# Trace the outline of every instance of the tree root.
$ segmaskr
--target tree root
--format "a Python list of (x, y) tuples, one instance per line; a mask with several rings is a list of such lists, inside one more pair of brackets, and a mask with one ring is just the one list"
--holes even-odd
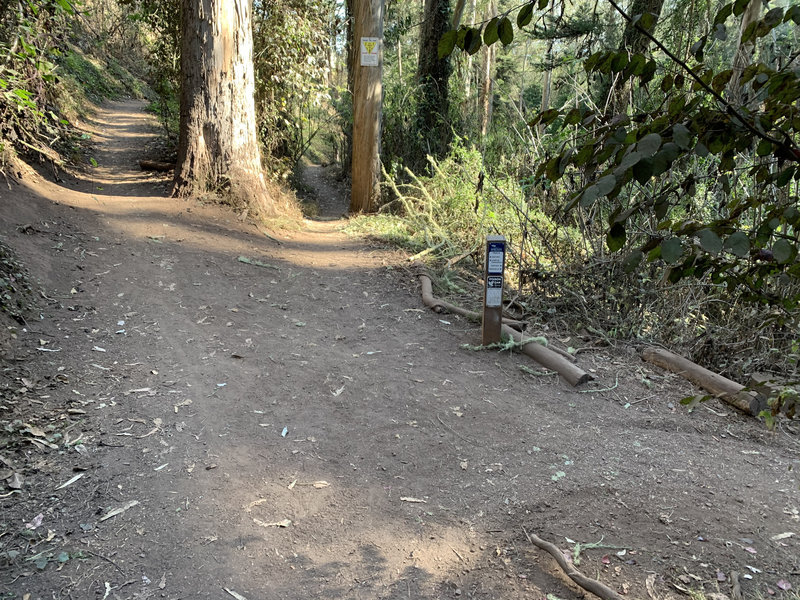
[(572, 581), (585, 590), (604, 600), (622, 600), (621, 596), (611, 588), (596, 580), (585, 576), (573, 566), (568, 564), (561, 550), (553, 544), (545, 541), (533, 534), (527, 532), (523, 526), (523, 532), (530, 543), (547, 552), (553, 557), (561, 569)]

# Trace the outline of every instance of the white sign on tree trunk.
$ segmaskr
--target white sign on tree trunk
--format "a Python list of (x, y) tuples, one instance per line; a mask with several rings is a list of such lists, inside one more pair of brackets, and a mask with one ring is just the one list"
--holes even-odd
[(375, 67), (379, 66), (379, 61), (380, 39), (376, 37), (362, 37), (360, 44), (360, 66), (370, 66)]

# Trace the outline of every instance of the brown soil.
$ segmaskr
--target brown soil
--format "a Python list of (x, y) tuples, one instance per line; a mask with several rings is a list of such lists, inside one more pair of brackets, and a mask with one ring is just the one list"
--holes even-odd
[[(784, 424), (772, 433), (759, 422), (713, 400), (690, 412), (678, 402), (695, 391), (681, 379), (640, 362), (633, 350), (589, 349), (578, 359), (598, 380), (578, 391), (552, 375), (532, 375), (518, 367), (539, 368), (522, 355), (463, 349), (479, 341), (478, 325), (425, 310), (405, 257), (340, 233), (341, 221), (307, 221), (303, 230), (276, 242), (216, 205), (167, 198), (168, 181), (139, 172), (135, 162), (154, 130), (138, 103), (124, 102), (101, 109), (95, 120), (98, 168), (57, 183), (35, 174), (0, 192), (0, 236), (21, 255), (42, 288), (41, 319), (19, 326), (0, 381), (0, 599), (286, 598), (435, 598), (572, 599), (585, 597), (526, 537), (526, 530), (578, 555), (579, 569), (631, 598), (681, 597), (681, 589), (731, 595), (730, 571), (739, 572), (745, 598), (788, 595), (779, 588), (800, 585), (798, 544), (800, 531), (800, 500), (794, 467), (800, 458), (798, 431)], [(347, 197), (339, 191), (339, 205), (326, 201), (331, 215), (344, 211)], [(23, 477), (20, 491), (9, 487), (15, 474)], [(312, 185), (326, 187), (322, 174), (314, 172)], [(544, 331), (555, 342), (569, 333)]]

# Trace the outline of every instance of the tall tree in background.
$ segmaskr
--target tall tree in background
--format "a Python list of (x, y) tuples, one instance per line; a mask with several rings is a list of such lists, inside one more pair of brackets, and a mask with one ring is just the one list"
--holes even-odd
[(736, 105), (741, 104), (743, 97), (742, 89), (740, 85), (741, 76), (744, 70), (751, 62), (755, 48), (755, 40), (751, 39), (746, 41), (742, 40), (743, 34), (747, 31), (748, 27), (760, 17), (762, 6), (762, 0), (750, 0), (742, 16), (732, 66), (732, 75), (728, 87), (728, 94), (732, 104)]
[[(493, 72), (496, 56), (496, 45), (490, 45), (483, 48), (484, 60), (482, 70), (482, 80), (480, 92), (481, 122), (481, 135), (485, 137), (488, 132), (491, 121), (493, 104), (492, 100), (493, 94)], [(497, 5), (496, 0), (490, 0), (488, 10), (487, 20), (491, 19), (497, 16)]]
[(450, 0), (425, 0), (422, 28), (420, 36), (420, 48), (417, 72), (420, 96), (417, 114), (417, 121), (420, 133), (423, 137), (424, 151), (438, 158), (443, 157), (448, 151), (452, 135), (449, 119), (449, 105), (448, 82), (451, 71), (450, 57), (439, 58), (438, 46), (442, 36), (451, 28), (451, 13)]
[[(648, 32), (652, 32), (662, 12), (664, 0), (633, 0), (626, 13), (635, 18), (649, 13), (653, 18), (649, 20), (640, 19), (635, 23), (628, 21), (624, 29), (620, 50), (627, 51), (629, 55), (644, 54), (648, 51), (651, 43), (650, 39), (642, 30), (645, 23), (649, 22)], [(630, 104), (632, 91), (631, 80), (618, 76), (613, 81), (609, 97), (609, 108), (614, 113), (624, 113)]]
[(256, 115), (254, 105), (253, 44), (251, 24), (252, 0), (182, 0), (183, 24), (181, 63), (181, 107), (178, 155), (173, 192), (174, 196), (182, 197), (222, 191), (233, 205), (263, 215), (274, 215), (276, 210), (265, 183), (256, 129)]

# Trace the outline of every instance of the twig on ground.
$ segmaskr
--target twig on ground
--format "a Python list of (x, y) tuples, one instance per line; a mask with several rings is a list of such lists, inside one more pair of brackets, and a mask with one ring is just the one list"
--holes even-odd
[(522, 529), (526, 537), (530, 543), (547, 552), (554, 558), (561, 569), (571, 580), (583, 589), (591, 593), (604, 600), (622, 600), (621, 596), (611, 588), (596, 580), (585, 576), (573, 566), (568, 564), (561, 550), (553, 544), (545, 541), (535, 535), (526, 531), (524, 527)]
[(87, 549), (83, 549), (82, 551), (87, 553), (91, 555), (106, 561), (116, 568), (122, 575), (127, 576), (126, 572), (114, 562), (114, 561), (107, 557)]

